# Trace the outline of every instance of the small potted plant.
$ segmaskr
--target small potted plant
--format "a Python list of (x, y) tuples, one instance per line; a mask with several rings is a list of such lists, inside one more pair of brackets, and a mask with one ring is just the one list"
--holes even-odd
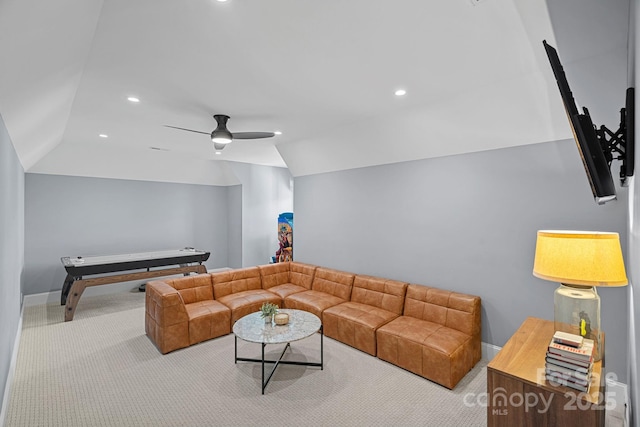
[(278, 306), (277, 305), (272, 303), (267, 302), (262, 305), (260, 310), (261, 312), (261, 317), (265, 319), (265, 323), (271, 323), (274, 315), (276, 314), (278, 310)]

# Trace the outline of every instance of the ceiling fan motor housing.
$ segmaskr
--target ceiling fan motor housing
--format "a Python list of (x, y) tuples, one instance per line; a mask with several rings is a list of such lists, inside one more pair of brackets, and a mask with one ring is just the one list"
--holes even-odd
[(214, 115), (214, 119), (217, 121), (218, 125), (215, 130), (211, 134), (211, 139), (214, 144), (215, 150), (221, 150), (225, 145), (229, 143), (233, 140), (233, 136), (226, 126), (229, 116), (225, 115)]

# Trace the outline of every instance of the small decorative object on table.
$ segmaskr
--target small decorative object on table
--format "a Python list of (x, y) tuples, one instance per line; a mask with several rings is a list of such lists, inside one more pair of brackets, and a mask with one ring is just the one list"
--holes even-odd
[(278, 309), (278, 305), (271, 303), (267, 302), (262, 305), (260, 310), (261, 312), (261, 317), (265, 318), (265, 323), (271, 323), (273, 316), (277, 313)]
[(277, 313), (276, 315), (275, 313), (274, 320), (276, 325), (286, 325), (289, 321), (289, 315), (286, 313)]

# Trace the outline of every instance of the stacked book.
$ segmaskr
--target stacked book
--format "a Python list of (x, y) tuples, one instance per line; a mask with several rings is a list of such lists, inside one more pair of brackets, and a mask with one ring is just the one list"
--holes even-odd
[(558, 331), (554, 335), (548, 347), (546, 355), (545, 372), (545, 376), (547, 380), (554, 384), (560, 384), (584, 392), (588, 392), (591, 379), (591, 375), (594, 358), (594, 341), (577, 335)]

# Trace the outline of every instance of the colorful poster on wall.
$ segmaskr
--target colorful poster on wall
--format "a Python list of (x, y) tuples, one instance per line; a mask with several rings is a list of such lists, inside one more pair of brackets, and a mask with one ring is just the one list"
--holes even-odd
[(278, 233), (279, 249), (277, 250), (275, 258), (276, 262), (282, 262), (293, 261), (293, 244), (292, 240), (293, 222), (293, 213), (289, 212), (286, 212), (279, 215), (278, 220)]

